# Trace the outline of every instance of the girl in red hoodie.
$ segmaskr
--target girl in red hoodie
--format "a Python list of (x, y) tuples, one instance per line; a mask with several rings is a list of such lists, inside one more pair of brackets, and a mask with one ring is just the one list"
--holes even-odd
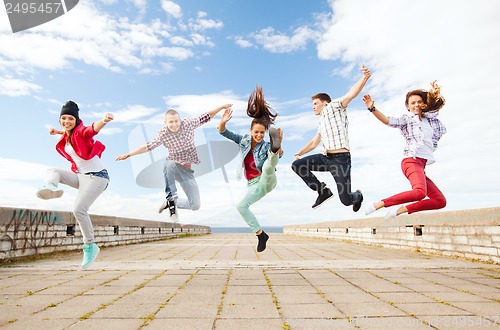
[(83, 238), (83, 255), (82, 268), (87, 268), (96, 258), (100, 250), (94, 241), (94, 236), (92, 223), (87, 210), (107, 187), (109, 182), (109, 176), (101, 160), (101, 156), (105, 146), (100, 142), (93, 139), (103, 127), (113, 119), (113, 114), (107, 113), (101, 121), (95, 122), (89, 126), (85, 126), (79, 118), (79, 107), (74, 101), (68, 101), (62, 107), (59, 122), (64, 130), (49, 129), (50, 135), (62, 134), (61, 138), (56, 145), (56, 151), (71, 163), (71, 171), (52, 168), (48, 170), (45, 185), (37, 191), (37, 196), (42, 199), (60, 198), (64, 192), (58, 186), (60, 182), (79, 190), (74, 205), (73, 213), (79, 225)]

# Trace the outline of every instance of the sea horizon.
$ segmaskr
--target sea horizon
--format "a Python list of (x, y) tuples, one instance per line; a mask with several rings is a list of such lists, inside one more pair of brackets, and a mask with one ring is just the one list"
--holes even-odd
[[(216, 233), (252, 233), (251, 229), (248, 227), (211, 227), (211, 232), (215, 234)], [(264, 226), (262, 228), (265, 232), (270, 233), (283, 233), (283, 227), (281, 226), (274, 226), (270, 227)]]

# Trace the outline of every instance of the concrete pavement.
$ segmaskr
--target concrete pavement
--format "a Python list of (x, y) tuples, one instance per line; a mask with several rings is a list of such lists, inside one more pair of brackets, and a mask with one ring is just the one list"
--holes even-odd
[(214, 234), (102, 249), (97, 261), (87, 270), (80, 271), (81, 253), (70, 253), (32, 262), (0, 265), (0, 327), (9, 329), (288, 329), (500, 329), (500, 266), (338, 241), (271, 234), (266, 252), (256, 253), (256, 237), (251, 234)]

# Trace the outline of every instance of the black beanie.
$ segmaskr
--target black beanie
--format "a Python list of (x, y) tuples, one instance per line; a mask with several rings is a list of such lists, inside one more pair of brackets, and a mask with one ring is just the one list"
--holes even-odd
[(74, 102), (70, 100), (71, 101), (68, 101), (63, 105), (61, 110), (60, 117), (65, 114), (75, 117), (77, 124), (79, 121), (79, 113), (78, 115), (79, 110), (78, 105)]

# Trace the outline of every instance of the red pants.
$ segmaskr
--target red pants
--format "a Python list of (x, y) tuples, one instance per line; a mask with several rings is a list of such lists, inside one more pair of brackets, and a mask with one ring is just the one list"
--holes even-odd
[[(426, 159), (409, 157), (402, 160), (401, 167), (404, 174), (410, 182), (413, 190), (400, 193), (383, 200), (385, 207), (388, 207), (409, 202), (418, 202), (407, 205), (408, 214), (414, 213), (419, 211), (439, 209), (446, 207), (446, 200), (443, 194), (431, 180), (425, 174)], [(427, 195), (429, 199), (424, 199)]]

